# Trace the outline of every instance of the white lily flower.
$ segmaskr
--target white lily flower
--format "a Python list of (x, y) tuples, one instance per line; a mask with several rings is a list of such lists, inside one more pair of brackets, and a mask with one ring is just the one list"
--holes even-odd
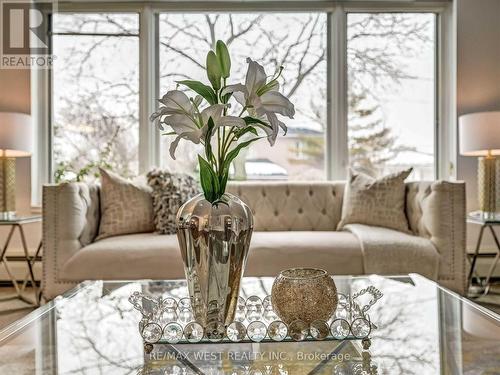
[(158, 101), (163, 104), (164, 108), (165, 114), (181, 114), (192, 115), (194, 112), (194, 107), (188, 96), (183, 92), (179, 90), (171, 90)]
[[(261, 131), (266, 133), (269, 144), (273, 145), (281, 128), (286, 134), (287, 128), (279, 116), (293, 118), (295, 111), (293, 104), (279, 92), (278, 80), (282, 74), (283, 66), (268, 79), (264, 67), (247, 57), (248, 67), (244, 84), (237, 84), (221, 87), (221, 77), (224, 84), (230, 75), (231, 61), (226, 43), (218, 40), (214, 50), (209, 51), (206, 58), (207, 74), (211, 87), (199, 81), (187, 79), (177, 82), (195, 93), (195, 97), (189, 97), (181, 90), (172, 90), (160, 99), (161, 107), (150, 117), (162, 131), (165, 125), (174, 130), (164, 134), (176, 136), (170, 145), (170, 155), (174, 160), (176, 150), (181, 139), (204, 145), (204, 154), (199, 154), (200, 180), (206, 200), (213, 204), (223, 196), (229, 177), (229, 167), (242, 149), (261, 139)], [(239, 116), (226, 115), (230, 106), (227, 100), (232, 97), (243, 107)], [(208, 103), (208, 107), (202, 108), (204, 102)], [(224, 127), (224, 131), (220, 132), (220, 127)], [(242, 117), (246, 111), (246, 117)]]
[(255, 100), (258, 100), (257, 90), (265, 85), (267, 76), (263, 67), (259, 64), (249, 58), (247, 58), (248, 67), (245, 82), (245, 84), (235, 84), (226, 86), (220, 94), (225, 95), (229, 93), (233, 93), (233, 97), (243, 106), (253, 105)]
[(200, 144), (204, 131), (197, 122), (195, 118), (195, 114), (196, 110), (192, 103), (186, 94), (178, 90), (171, 90), (158, 101), (164, 105), (151, 115), (151, 120), (155, 121), (159, 128), (163, 130), (163, 124), (170, 126), (177, 136), (170, 146), (170, 155), (175, 160), (175, 152), (179, 142), (182, 138), (188, 140), (196, 144)]
[(277, 91), (279, 86), (277, 81), (265, 89), (263, 93), (260, 93), (265, 85), (267, 77), (263, 66), (248, 58), (248, 68), (246, 76), (245, 84), (236, 84), (226, 86), (222, 91), (222, 95), (233, 93), (233, 97), (243, 106), (249, 106), (255, 109), (256, 112), (262, 115), (267, 112), (278, 113), (293, 119), (295, 112), (293, 104), (283, 95)]
[(277, 91), (269, 91), (260, 96), (260, 107), (256, 109), (258, 113), (260, 111), (263, 113), (277, 113), (288, 117), (292, 119), (295, 113), (294, 105), (282, 94)]
[(240, 128), (246, 126), (245, 122), (242, 118), (235, 116), (223, 116), (223, 109), (228, 106), (226, 105), (219, 104), (215, 104), (208, 107), (201, 112), (202, 120), (204, 124), (208, 124), (208, 119), (211, 117), (216, 127), (222, 127), (226, 126), (230, 127), (234, 126)]
[(280, 87), (275, 80), (266, 83), (267, 77), (263, 66), (249, 58), (247, 59), (248, 67), (244, 86), (243, 84), (237, 84), (226, 86), (222, 91), (222, 95), (232, 93), (237, 102), (248, 109), (251, 115), (260, 118), (266, 117), (271, 126), (272, 132), (263, 127), (268, 136), (269, 143), (273, 145), (276, 139), (279, 128), (283, 129), (285, 133), (287, 128), (283, 122), (279, 121), (276, 115), (277, 114), (293, 118), (295, 112), (294, 105), (283, 95), (276, 90)]
[(256, 93), (260, 88), (266, 84), (267, 75), (266, 75), (264, 67), (255, 61), (247, 57), (248, 68), (245, 81), (245, 85), (250, 95), (251, 94)]
[(197, 123), (192, 119), (194, 118), (181, 114), (172, 114), (174, 115), (167, 116), (162, 120), (165, 124), (171, 127), (177, 135), (175, 139), (171, 144), (169, 149), (171, 157), (175, 160), (175, 152), (179, 142), (182, 139), (190, 140), (192, 143), (199, 144), (204, 135), (204, 128), (199, 128)]
[(199, 144), (203, 134), (201, 130), (198, 131), (188, 132), (186, 132), (179, 135), (178, 135), (170, 145), (169, 150), (170, 156), (176, 161), (175, 152), (181, 139), (184, 139), (189, 140), (196, 144)]
[(271, 146), (273, 146), (276, 140), (277, 135), (280, 127), (283, 131), (285, 135), (287, 132), (287, 128), (285, 124), (277, 118), (276, 114), (267, 111), (266, 116), (271, 126), (271, 134), (268, 134), (268, 140)]
[(217, 119), (218, 121), (222, 115), (223, 109), (224, 109), (224, 105), (220, 104), (215, 104), (208, 107), (201, 111), (201, 116), (203, 123), (203, 124), (207, 124), (210, 117), (212, 117), (212, 121), (213, 120), (215, 124)]
[(193, 114), (195, 109), (190, 100), (185, 93), (178, 90), (173, 90), (168, 92), (158, 101), (164, 106), (162, 106), (150, 116), (150, 120), (155, 122), (156, 126), (161, 130), (164, 130), (163, 126), (164, 120), (163, 122), (164, 116), (177, 114), (185, 116), (193, 120)]

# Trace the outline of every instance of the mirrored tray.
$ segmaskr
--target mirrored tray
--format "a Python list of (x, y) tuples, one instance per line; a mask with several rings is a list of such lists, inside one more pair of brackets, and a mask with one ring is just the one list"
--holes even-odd
[[(152, 344), (169, 344), (226, 343), (301, 341), (332, 340), (361, 340), (365, 349), (369, 349), (370, 343), (369, 336), (373, 329), (378, 328), (370, 319), (368, 311), (382, 296), (381, 292), (372, 285), (351, 295), (338, 294), (339, 301), (336, 311), (327, 321), (316, 320), (310, 324), (297, 320), (287, 324), (280, 320), (273, 310), (271, 302), (271, 296), (251, 296), (246, 299), (239, 298), (236, 314), (233, 322), (225, 328), (221, 322), (212, 322), (204, 328), (194, 320), (190, 298), (154, 297), (135, 291), (129, 298), (130, 303), (143, 315), (139, 323), (139, 329), (146, 348), (152, 350)], [(361, 301), (367, 301), (362, 305)]]

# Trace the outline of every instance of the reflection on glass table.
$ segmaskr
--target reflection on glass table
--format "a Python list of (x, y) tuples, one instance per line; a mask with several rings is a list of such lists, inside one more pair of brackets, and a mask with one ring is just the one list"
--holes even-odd
[[(495, 371), (500, 367), (500, 317), (418, 275), (397, 277), (334, 277), (339, 292), (347, 294), (371, 285), (379, 289), (385, 296), (374, 306), (371, 316), (378, 329), (371, 334), (372, 344), (368, 352), (352, 341), (321, 341), (257, 343), (166, 344), (163, 349), (146, 354), (138, 328), (141, 315), (128, 301), (128, 297), (135, 291), (156, 295), (172, 296), (178, 299), (188, 296), (185, 281), (84, 282), (73, 290), (47, 304), (0, 332), (0, 374), (14, 374), (238, 374), (352, 374), (367, 370), (381, 374), (456, 374)], [(253, 295), (269, 294), (273, 278), (245, 278), (242, 287), (242, 297), (247, 298)]]

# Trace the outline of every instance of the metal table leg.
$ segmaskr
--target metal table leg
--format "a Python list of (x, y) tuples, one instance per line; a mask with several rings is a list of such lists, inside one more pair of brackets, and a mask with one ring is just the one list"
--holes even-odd
[(491, 286), (490, 280), (493, 274), (500, 259), (500, 243), (496, 234), (493, 228), (493, 226), (489, 225), (488, 226), (492, 235), (497, 248), (497, 253), (490, 267), (484, 284), (486, 288), (484, 294), (488, 293)]
[(24, 231), (21, 225), (18, 225), (19, 232), (20, 232), (23, 249), (26, 261), (28, 268), (29, 276), (29, 280), (26, 276), (23, 285), (23, 291), (28, 282), (32, 284), (30, 285), (34, 288), (35, 292), (36, 295), (37, 291), (37, 286), (35, 280), (33, 269), (33, 264), (30, 258), (26, 239)]
[[(43, 243), (41, 239), (35, 253), (34, 257), (31, 258), (32, 267), (33, 267), (37, 260), (43, 247)], [(36, 300), (37, 306), (40, 306), (41, 305), (42, 297), (42, 290), (41, 285), (38, 289), (37, 295), (36, 296)]]
[[(12, 225), (6, 240), (2, 249), (2, 251), (0, 255), (0, 263), (2, 263), (14, 287), (16, 291), (16, 294), (19, 298), (21, 295), (21, 291), (20, 289), (17, 281), (10, 270), (6, 256), (6, 254), (15, 230), (15, 226), (13, 225)], [(10, 299), (12, 298), (7, 298)]]
[[(25, 234), (21, 224), (13, 223), (10, 230), (7, 238), (0, 254), (0, 263), (2, 263), (16, 291), (16, 297), (29, 304), (37, 306), (39, 305), (38, 288), (35, 281), (33, 269), (33, 265), (41, 250), (41, 242), (34, 257), (30, 256)], [(26, 264), (28, 268), (27, 272), (24, 277), (23, 282), (20, 286), (10, 269), (6, 254), (16, 228), (18, 228), (20, 235)], [(35, 293), (35, 302), (25, 296), (25, 290), (29, 282), (34, 289)], [(12, 297), (7, 298), (12, 300)]]
[(475, 268), (480, 248), (482, 241), (485, 225), (480, 226), (480, 231), (476, 245), (474, 254), (472, 259), (471, 266), (467, 280), (468, 282), (468, 288), (472, 287), (471, 286), (472, 278)]

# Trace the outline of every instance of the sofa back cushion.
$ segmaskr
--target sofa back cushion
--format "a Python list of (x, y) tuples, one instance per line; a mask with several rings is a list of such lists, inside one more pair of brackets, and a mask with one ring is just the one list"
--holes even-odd
[(233, 182), (228, 185), (228, 192), (238, 196), (250, 207), (254, 215), (254, 231), (330, 231), (335, 229), (340, 219), (344, 186), (344, 182), (327, 181), (315, 182), (267, 181), (249, 181), (247, 182)]
[[(255, 181), (251, 182), (229, 182), (228, 187), (228, 192), (237, 195), (249, 205), (255, 216), (255, 231), (319, 230), (335, 230), (340, 220), (345, 182), (341, 181), (309, 182), (267, 181)], [(437, 193), (431, 194), (435, 190), (441, 192), (438, 187), (451, 185), (447, 182), (406, 182), (406, 211), (412, 233), (428, 238), (431, 237), (429, 230), (422, 220), (423, 216), (424, 203), (430, 197), (434, 197)], [(97, 234), (100, 218), (100, 185), (94, 185), (88, 186), (83, 183), (72, 183), (67, 185), (80, 187), (79, 194), (86, 208), (87, 223), (79, 236), (82, 247), (94, 241)], [(310, 223), (316, 222), (316, 228)], [(441, 194), (438, 199), (445, 199)], [(81, 191), (88, 191), (84, 195)]]

